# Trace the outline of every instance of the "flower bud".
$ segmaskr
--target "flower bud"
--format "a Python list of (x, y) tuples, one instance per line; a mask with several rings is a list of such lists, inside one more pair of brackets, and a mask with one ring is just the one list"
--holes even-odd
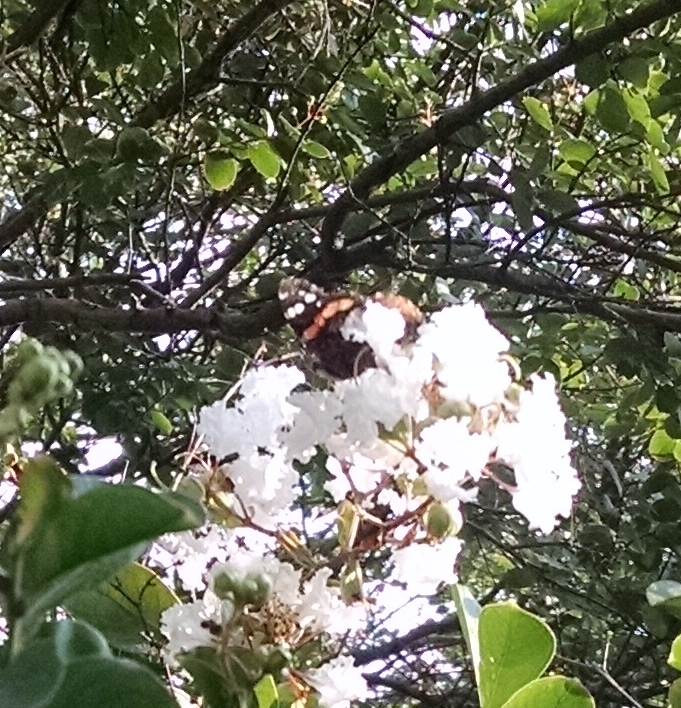
[(438, 502), (431, 504), (425, 515), (425, 527), (429, 537), (440, 540), (451, 534), (454, 528), (454, 522), (449, 511), (444, 504)]

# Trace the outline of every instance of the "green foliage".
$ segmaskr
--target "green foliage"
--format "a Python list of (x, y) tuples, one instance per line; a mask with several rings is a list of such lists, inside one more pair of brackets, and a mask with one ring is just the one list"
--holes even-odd
[(540, 677), (549, 665), (555, 652), (555, 637), (546, 624), (539, 619), (512, 604), (495, 604), (484, 607), (479, 615), (480, 669), (479, 693), (482, 708), (501, 708), (522, 687)]
[(588, 691), (576, 680), (559, 676), (541, 677), (554, 659), (556, 648), (556, 636), (541, 619), (511, 603), (496, 603), (480, 608), (466, 587), (460, 586), (454, 589), (458, 615), (473, 662), (481, 708), (520, 708), (524, 706), (569, 706), (573, 708), (594, 708), (595, 704)]
[(162, 612), (177, 602), (177, 597), (156, 574), (141, 564), (131, 563), (115, 573), (110, 579), (96, 586), (70, 595), (62, 603), (70, 615), (87, 623), (98, 630), (112, 647), (130, 653), (148, 650), (150, 640), (160, 644), (163, 640), (160, 630), (160, 617)]
[(12, 658), (8, 665), (0, 670), (0, 694), (4, 703), (15, 708), (71, 708), (76, 705), (85, 708), (99, 708), (104, 705), (114, 705), (118, 708), (177, 708), (177, 704), (168, 691), (150, 670), (133, 661), (114, 657), (102, 636), (87, 624), (71, 621), (64, 621), (54, 625), (46, 636), (34, 640)]
[(43, 625), (45, 613), (81, 590), (96, 587), (101, 581), (141, 555), (148, 543), (164, 532), (192, 528), (202, 523), (203, 513), (198, 504), (171, 493), (155, 494), (148, 490), (128, 485), (115, 486), (88, 479), (69, 479), (49, 458), (38, 458), (25, 465), (20, 482), (21, 497), (16, 523), (3, 540), (0, 550), (3, 566), (13, 581), (5, 602), (9, 609), (8, 620), (13, 628), (14, 650), (22, 649)]
[(223, 150), (216, 150), (206, 154), (204, 165), (204, 169), (206, 178), (213, 189), (220, 191), (228, 189), (234, 184), (237, 176), (239, 167), (237, 161), (229, 156), (231, 154)]
[[(465, 505), (467, 547), (460, 574), (479, 598), (513, 599), (551, 626), (570, 675), (577, 675), (605, 708), (628, 702), (593, 666), (644, 705), (663, 705), (673, 670), (666, 663), (679, 629), (674, 596), (645, 597), (653, 582), (680, 582), (678, 533), (681, 444), (681, 394), (678, 165), (681, 154), (681, 12), (674, 4), (643, 0), (543, 0), (536, 2), (425, 0), (390, 2), (239, 3), (120, 0), (113, 2), (38, 3), (14, 0), (3, 3), (2, 34), (7, 45), (0, 84), (1, 189), (0, 320), (4, 345), (0, 389), (0, 434), (50, 452), (70, 473), (84, 469), (83, 454), (98, 441), (116, 439), (129, 483), (174, 483), (185, 462), (198, 409), (228, 392), (246, 361), (297, 355), (273, 298), (284, 274), (307, 273), (326, 283), (399, 290), (430, 311), (446, 298), (481, 301), (523, 360), (522, 376), (549, 371), (560, 381), (583, 485), (572, 518), (548, 541), (529, 534), (503, 495)], [(173, 599), (148, 572), (129, 564), (158, 533), (199, 523), (199, 510), (189, 502), (132, 485), (83, 487), (43, 460), (29, 465), (19, 514), (0, 523), (4, 610), (29, 640), (58, 602), (99, 629), (116, 651), (137, 651), (140, 628), (158, 640), (158, 612)], [(421, 646), (390, 654), (392, 636), (376, 622), (366, 636), (385, 661), (429, 702), (475, 702), (473, 680), (449, 670), (463, 662), (461, 630), (476, 647), (474, 611), (441, 652), (444, 668), (418, 661)], [(514, 694), (531, 706), (582, 695), (569, 680), (550, 676), (531, 681)], [(300, 522), (326, 503), (324, 467), (318, 463), (300, 472), (310, 498)], [(579, 44), (593, 31), (620, 26), (625, 14), (630, 29), (613, 40)], [(393, 680), (379, 704), (399, 705), (411, 700)], [(2, 475), (14, 480), (24, 466), (17, 446)], [(273, 697), (266, 676), (258, 692), (259, 708)], [(47, 669), (57, 664), (49, 644), (40, 649)], [(575, 65), (560, 65), (555, 56), (568, 49)], [(679, 682), (669, 692), (672, 705), (681, 706)], [(634, 21), (644, 7), (649, 20)]]

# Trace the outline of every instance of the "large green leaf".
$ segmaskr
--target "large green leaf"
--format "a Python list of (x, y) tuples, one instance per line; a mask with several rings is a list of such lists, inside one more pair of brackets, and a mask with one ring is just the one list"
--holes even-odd
[(527, 684), (520, 689), (504, 704), (503, 708), (595, 708), (595, 701), (584, 686), (578, 680), (557, 676), (552, 676), (535, 680)]
[(499, 603), (483, 607), (479, 617), (480, 663), (479, 695), (482, 708), (500, 708), (519, 689), (542, 675), (554, 656), (556, 643), (554, 635), (544, 621), (511, 603)]
[(149, 644), (147, 637), (154, 637), (159, 643), (162, 639), (160, 632), (160, 619), (162, 612), (177, 602), (178, 598), (153, 571), (137, 563), (131, 563), (117, 572), (114, 577), (95, 588), (78, 593), (68, 598), (63, 605), (73, 616), (87, 622), (100, 631), (111, 645), (130, 652), (147, 648)]
[(677, 670), (681, 671), (681, 634), (675, 638), (672, 644), (668, 661), (669, 665)]
[(669, 689), (668, 695), (669, 705), (670, 708), (681, 708), (681, 679), (676, 679), (671, 685)]
[(44, 613), (77, 591), (96, 585), (120, 568), (138, 557), (152, 540), (164, 533), (192, 528), (202, 524), (203, 512), (199, 504), (173, 493), (155, 493), (137, 486), (108, 484), (76, 478), (70, 479), (48, 458), (38, 458), (28, 463), (21, 477), (21, 499), (15, 531), (5, 541), (3, 550), (11, 556), (10, 567), (13, 577), (14, 602), (26, 609), (20, 619), (20, 636), (24, 637), (35, 629)]
[(543, 128), (550, 132), (553, 130), (553, 123), (549, 111), (543, 102), (533, 97), (525, 97), (523, 100), (523, 104), (534, 121)]
[(132, 661), (115, 658), (101, 635), (86, 624), (67, 620), (52, 626), (50, 636), (33, 641), (14, 657), (7, 667), (0, 669), (0, 705), (10, 708), (152, 708), (177, 708), (176, 702), (150, 670)]
[(480, 653), (479, 630), (479, 619), (481, 611), (481, 607), (470, 591), (465, 585), (458, 584), (453, 587), (452, 592), (456, 607), (457, 613), (461, 626), (471, 657), (477, 684), (480, 685)]
[(281, 168), (282, 164), (281, 158), (271, 146), (269, 142), (262, 140), (251, 144), (248, 148), (247, 152), (247, 156), (254, 168), (262, 175), (267, 178), (276, 178)]

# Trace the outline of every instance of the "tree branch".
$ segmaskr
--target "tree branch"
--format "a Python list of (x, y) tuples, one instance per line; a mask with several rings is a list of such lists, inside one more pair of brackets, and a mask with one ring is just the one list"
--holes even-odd
[[(200, 65), (190, 72), (187, 76), (168, 87), (154, 102), (149, 104), (139, 112), (132, 124), (143, 127), (149, 127), (158, 120), (176, 113), (187, 100), (208, 89), (217, 82), (221, 62), (241, 43), (249, 37), (273, 15), (294, 0), (262, 0), (257, 5), (232, 24)], [(47, 213), (54, 201), (55, 189), (51, 192), (41, 189), (21, 209), (12, 213), (0, 223), (0, 253), (34, 225), (36, 221)], [(65, 197), (63, 191), (59, 191), (59, 197)], [(66, 4), (60, 0), (61, 5)]]
[(284, 322), (278, 303), (272, 302), (253, 313), (246, 315), (236, 311), (220, 312), (217, 308), (187, 309), (168, 307), (143, 308), (101, 307), (66, 298), (30, 298), (8, 300), (0, 306), (0, 327), (30, 323), (39, 328), (51, 323), (75, 327), (81, 332), (94, 331), (122, 332), (155, 335), (195, 331), (202, 333), (212, 333), (235, 339), (251, 339), (262, 335), (263, 329), (268, 326), (279, 326)]
[(4, 49), (6, 53), (10, 54), (22, 47), (31, 45), (45, 32), (51, 21), (73, 0), (41, 0), (37, 5), (36, 9), (30, 14), (27, 20), (10, 35), (5, 44)]
[(618, 324), (642, 325), (672, 332), (681, 332), (681, 310), (675, 310), (648, 307), (614, 299), (597, 298), (592, 291), (583, 292), (568, 284), (539, 275), (518, 274), (497, 266), (451, 263), (440, 267), (410, 266), (410, 270), (448, 278), (476, 282), (481, 282), (514, 292), (551, 298), (561, 302), (570, 303), (574, 312), (589, 315)]
[(183, 79), (179, 80), (167, 88), (153, 103), (146, 106), (136, 117), (132, 124), (143, 127), (149, 127), (157, 121), (176, 113), (184, 102), (218, 83), (221, 63), (237, 46), (250, 36), (274, 14), (293, 2), (293, 0), (262, 0), (229, 28), (199, 66), (194, 69)]
[(341, 255), (334, 250), (334, 241), (351, 206), (358, 200), (364, 200), (374, 188), (405, 169), (413, 162), (436, 146), (450, 140), (455, 133), (464, 127), (475, 123), (489, 111), (510, 100), (523, 91), (538, 84), (580, 60), (603, 50), (605, 46), (621, 40), (630, 34), (653, 23), (681, 12), (678, 0), (657, 0), (601, 28), (588, 33), (582, 38), (571, 43), (548, 57), (536, 61), (518, 74), (473, 98), (462, 106), (446, 111), (431, 128), (402, 141), (392, 152), (373, 162), (353, 180), (331, 207), (324, 221), (321, 232), (321, 254), (323, 267), (329, 271), (340, 270), (335, 262)]

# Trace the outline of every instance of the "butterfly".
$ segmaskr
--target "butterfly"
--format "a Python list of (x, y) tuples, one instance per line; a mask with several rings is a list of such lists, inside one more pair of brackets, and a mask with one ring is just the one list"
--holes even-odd
[(286, 278), (280, 282), (278, 293), (284, 316), (308, 351), (316, 357), (320, 369), (333, 378), (342, 379), (351, 378), (376, 365), (373, 352), (367, 344), (344, 338), (341, 330), (346, 318), (356, 310), (365, 307), (367, 302), (376, 302), (387, 308), (398, 310), (405, 320), (405, 333), (403, 341), (413, 337), (419, 324), (423, 321), (423, 313), (412, 301), (403, 296), (387, 292), (379, 292), (366, 296), (348, 291), (331, 292), (303, 278)]

